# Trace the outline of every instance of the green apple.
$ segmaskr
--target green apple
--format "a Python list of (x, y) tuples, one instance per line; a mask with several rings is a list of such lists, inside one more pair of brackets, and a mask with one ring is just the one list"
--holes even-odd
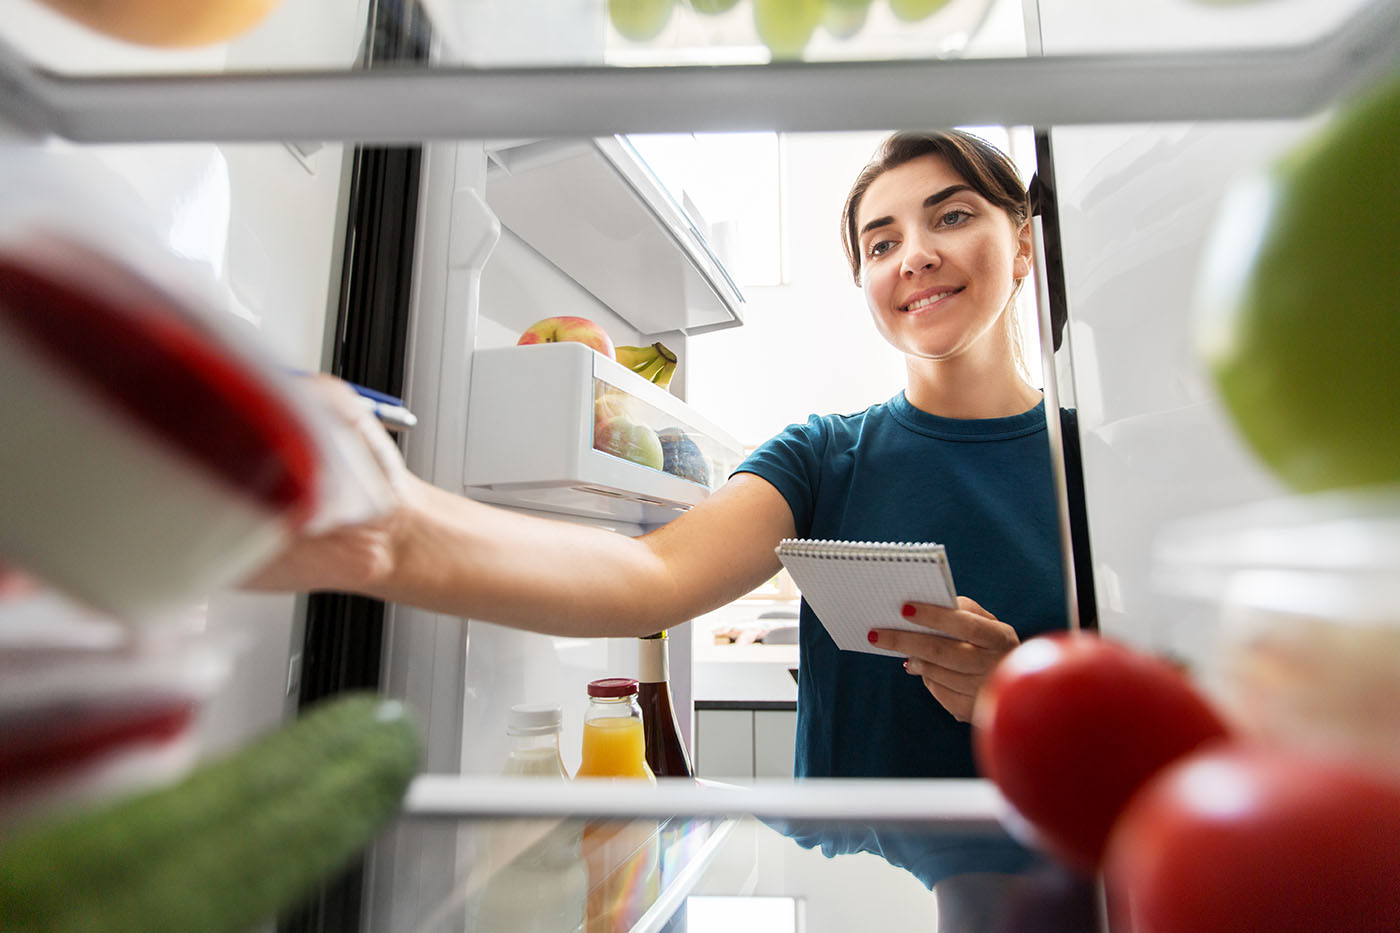
[(865, 24), (871, 5), (871, 0), (828, 0), (823, 20), (823, 26), (829, 34), (838, 39), (846, 39), (855, 36)]
[(921, 21), (948, 4), (949, 0), (889, 0), (889, 6), (895, 17), (903, 21), (912, 23)]
[(691, 6), (696, 12), (708, 15), (719, 15), (728, 11), (737, 5), (738, 0), (689, 0)]
[(593, 449), (658, 470), (663, 470), (665, 462), (664, 450), (658, 433), (636, 419), (636, 400), (625, 393), (610, 389), (600, 392), (595, 391), (593, 436)]
[(626, 38), (635, 41), (647, 41), (656, 37), (666, 25), (670, 18), (675, 0), (608, 0), (609, 19), (616, 30)]
[(754, 22), (758, 37), (771, 52), (773, 60), (794, 60), (800, 58), (803, 50), (825, 15), (825, 0), (753, 0)]
[(1202, 273), (1196, 327), (1199, 346), (1224, 403), (1248, 445), (1285, 484), (1301, 492), (1400, 482), (1400, 344), (1400, 79), (1394, 78), (1341, 108), (1328, 123), (1262, 177), (1238, 188), (1227, 202), (1211, 239)]
[(662, 444), (656, 431), (637, 421), (622, 415), (595, 419), (593, 447), (598, 450), (659, 471), (663, 469), (665, 461)]

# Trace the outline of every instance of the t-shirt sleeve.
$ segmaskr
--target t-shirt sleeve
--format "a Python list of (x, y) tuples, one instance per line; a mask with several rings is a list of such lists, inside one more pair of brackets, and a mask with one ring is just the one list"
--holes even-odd
[(808, 537), (813, 519), (815, 495), (820, 474), (820, 467), (825, 451), (827, 434), (820, 416), (812, 416), (806, 423), (792, 425), (760, 446), (741, 463), (734, 473), (753, 473), (768, 481), (784, 496), (793, 513), (797, 537)]

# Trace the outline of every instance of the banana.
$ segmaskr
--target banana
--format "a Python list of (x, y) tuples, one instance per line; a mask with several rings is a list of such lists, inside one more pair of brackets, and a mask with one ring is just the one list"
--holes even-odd
[(669, 387), (678, 361), (676, 354), (659, 341), (646, 346), (619, 346), (615, 348), (616, 360), (623, 366), (663, 388)]
[(663, 388), (669, 388), (677, 363), (675, 359), (665, 360), (663, 365), (656, 375), (651, 377), (653, 383)]
[(643, 368), (636, 370), (637, 374), (648, 380), (654, 382), (661, 371), (667, 364), (667, 361), (658, 353), (654, 359), (647, 363)]
[(673, 351), (660, 342), (655, 342), (647, 346), (620, 346), (615, 348), (616, 361), (634, 372), (641, 373), (645, 370), (651, 369), (658, 358), (675, 365), (677, 358)]
[(616, 361), (633, 372), (640, 372), (660, 357), (659, 344), (653, 344), (645, 347), (635, 346), (619, 346), (615, 348)]

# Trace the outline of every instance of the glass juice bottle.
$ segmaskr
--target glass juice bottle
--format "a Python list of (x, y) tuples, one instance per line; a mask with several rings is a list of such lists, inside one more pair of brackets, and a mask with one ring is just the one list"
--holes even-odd
[[(589, 820), (584, 831), (582, 849), (588, 868), (587, 933), (611, 933), (629, 929), (659, 895), (659, 844), (656, 820)], [(637, 701), (638, 681), (628, 678), (606, 678), (588, 684), (589, 706), (585, 715), (581, 762), (576, 778), (598, 777), (619, 780), (640, 780), (654, 785), (656, 780), (645, 760), (645, 743), (640, 710)]]
[(638, 701), (642, 716), (647, 764), (657, 777), (694, 777), (691, 761), (681, 735), (670, 692), (667, 635), (664, 630), (653, 635), (645, 636), (638, 641), (639, 692)]
[(584, 720), (581, 761), (576, 777), (601, 777), (642, 779), (655, 783), (655, 778), (646, 761), (643, 725), (637, 700), (638, 681), (628, 678), (606, 678), (589, 682), (588, 689), (589, 703)]
[(503, 773), (512, 776), (548, 777), (567, 780), (568, 776), (560, 754), (559, 740), (562, 723), (562, 711), (559, 706), (517, 705), (510, 709), (507, 720), (507, 734), (508, 748)]

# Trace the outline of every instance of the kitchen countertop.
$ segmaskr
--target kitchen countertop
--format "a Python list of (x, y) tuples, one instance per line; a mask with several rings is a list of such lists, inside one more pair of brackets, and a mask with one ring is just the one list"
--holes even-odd
[(798, 666), (798, 646), (794, 644), (714, 644), (715, 629), (743, 629), (750, 626), (777, 628), (795, 626), (796, 619), (757, 620), (759, 615), (774, 608), (770, 603), (740, 601), (698, 618), (693, 626), (693, 697), (696, 708), (795, 709), (797, 693), (795, 673)]

